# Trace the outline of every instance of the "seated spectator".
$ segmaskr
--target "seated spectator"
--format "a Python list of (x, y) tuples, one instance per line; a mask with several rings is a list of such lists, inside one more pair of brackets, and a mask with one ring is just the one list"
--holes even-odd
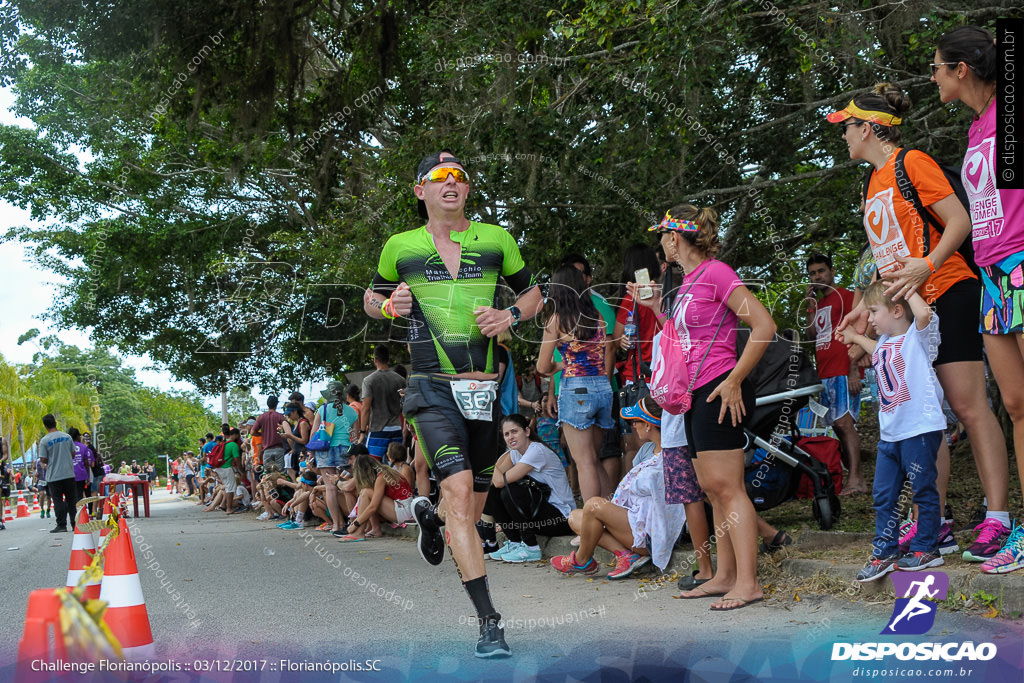
[[(495, 522), (500, 524), (509, 541), (503, 546), (488, 554), (488, 558), (513, 563), (541, 560), (542, 554), (535, 534), (547, 536), (562, 536), (574, 534), (566, 518), (576, 505), (565, 472), (557, 456), (540, 442), (531, 440), (528, 420), (517, 412), (503, 417), (501, 425), (504, 438), (509, 449), (496, 463), (483, 513), (493, 520), (489, 525), (484, 519), (477, 526), (486, 548), (497, 546)], [(522, 490), (529, 479), (548, 487), (547, 499), (532, 507), (529, 492)]]
[[(327, 531), (340, 538), (348, 534), (347, 521), (349, 517), (350, 509), (344, 504), (343, 488), (347, 482), (352, 480), (348, 472), (343, 470), (340, 474), (325, 472), (320, 476), (323, 484), (316, 487), (317, 494), (311, 504), (311, 510), (314, 515), (327, 521), (317, 529)], [(327, 502), (328, 495), (333, 487), (339, 507), (337, 521)]]
[[(562, 573), (593, 575), (599, 571), (599, 565), (593, 557), (593, 548), (600, 546), (616, 555), (616, 566), (607, 576), (613, 580), (625, 578), (652, 560), (663, 571), (669, 562), (673, 546), (681, 531), (687, 515), (683, 504), (666, 504), (660, 430), (661, 408), (648, 396), (635, 406), (622, 411), (622, 417), (631, 420), (640, 440), (654, 442), (654, 454), (633, 467), (620, 482), (610, 501), (600, 497), (591, 497), (581, 510), (572, 511), (568, 522), (581, 538), (579, 548), (568, 555), (553, 558), (550, 564)], [(651, 550), (646, 550), (649, 541)]]
[(268, 471), (263, 477), (257, 489), (260, 503), (264, 511), (257, 519), (262, 520), (277, 520), (284, 519), (283, 506), (294, 496), (294, 489), (277, 484), (282, 480), (287, 481), (287, 477), (277, 469), (277, 465), (268, 465)]
[(391, 442), (388, 447), (386, 454), (386, 459), (392, 463), (392, 467), (402, 476), (411, 487), (415, 486), (416, 473), (412, 467), (407, 463), (408, 455), (408, 450), (403, 443), (395, 442)]
[(399, 525), (413, 520), (411, 508), (413, 493), (411, 485), (399, 472), (366, 454), (357, 457), (353, 467), (353, 479), (358, 498), (356, 507), (357, 515), (349, 524), (350, 533), (342, 538), (341, 542), (353, 542), (381, 536), (380, 518)]
[[(306, 519), (306, 514), (310, 507), (312, 500), (313, 491), (317, 484), (316, 474), (309, 470), (304, 470), (297, 482), (292, 482), (282, 479), (278, 479), (277, 486), (292, 489), (294, 493), (291, 499), (283, 504), (281, 514), (286, 515), (286, 521), (276, 526), (280, 528), (290, 530), (302, 528)], [(293, 513), (294, 518), (290, 517)]]

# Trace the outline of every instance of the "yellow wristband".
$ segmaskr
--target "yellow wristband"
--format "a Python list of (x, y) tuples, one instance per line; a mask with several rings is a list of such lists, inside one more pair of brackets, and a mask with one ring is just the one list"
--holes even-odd
[(389, 298), (384, 301), (384, 302), (381, 308), (382, 313), (385, 318), (391, 320), (395, 319), (398, 316), (394, 313), (392, 300)]

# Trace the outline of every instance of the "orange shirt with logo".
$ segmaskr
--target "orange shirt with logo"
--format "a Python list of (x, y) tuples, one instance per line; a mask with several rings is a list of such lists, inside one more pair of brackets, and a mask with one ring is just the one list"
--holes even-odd
[[(895, 256), (923, 257), (925, 253), (924, 231), (926, 226), (911, 202), (904, 199), (899, 189), (895, 175), (895, 159), (898, 153), (898, 148), (881, 169), (872, 172), (864, 210), (864, 225), (880, 276), (884, 278), (900, 268)], [(924, 206), (929, 207), (954, 193), (942, 170), (929, 156), (917, 150), (910, 150), (903, 159), (907, 177), (902, 182), (911, 182), (916, 189)], [(976, 278), (962, 256), (956, 250), (938, 270), (928, 278), (919, 291), (930, 305), (957, 282)], [(930, 253), (943, 237), (934, 227), (929, 225)]]

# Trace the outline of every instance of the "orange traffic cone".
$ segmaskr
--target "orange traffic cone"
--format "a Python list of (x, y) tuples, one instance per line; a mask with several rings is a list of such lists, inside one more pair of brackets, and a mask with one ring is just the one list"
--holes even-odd
[(8, 499), (4, 506), (3, 523), (14, 521), (15, 517), (14, 515), (14, 511)]
[(18, 670), (22, 675), (17, 676), (17, 680), (28, 680), (26, 676), (32, 662), (55, 662), (67, 659), (59, 618), (60, 601), (54, 588), (33, 590), (29, 596), (22, 639), (19, 646), (18, 661)]
[(172, 492), (172, 482), (170, 478), (168, 478), (167, 483), (167, 492), (170, 493)]
[(37, 513), (42, 511), (39, 500), (41, 494), (37, 493), (33, 496), (33, 505), (31, 511), (32, 514)]
[(18, 491), (17, 508), (17, 512), (16, 517), (19, 518), (27, 517), (31, 514), (23, 491)]
[[(112, 512), (112, 505), (116, 506), (116, 501), (112, 504), (112, 499), (116, 497), (117, 493), (114, 493), (104, 499), (102, 514), (102, 519), (108, 521)], [(100, 543), (109, 534), (110, 528), (107, 524), (104, 524), (100, 531)]]
[(104, 619), (111, 632), (119, 640), (125, 659), (137, 661), (155, 656), (155, 648), (131, 540), (126, 522), (123, 518), (118, 521), (119, 533), (106, 550), (100, 598), (108, 603)]
[[(77, 586), (83, 572), (91, 563), (96, 550), (96, 545), (90, 532), (84, 531), (84, 527), (90, 520), (86, 507), (84, 505), (81, 510), (75, 527), (66, 585), (69, 592)], [(83, 594), (83, 599), (95, 599), (100, 597), (100, 583), (94, 581), (86, 584)]]

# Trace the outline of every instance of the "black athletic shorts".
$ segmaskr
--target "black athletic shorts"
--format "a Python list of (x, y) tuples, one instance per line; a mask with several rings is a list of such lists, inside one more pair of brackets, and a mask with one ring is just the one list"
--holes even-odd
[(749, 379), (745, 379), (741, 385), (741, 389), (745, 411), (745, 416), (740, 424), (734, 427), (732, 423), (731, 414), (727, 411), (722, 423), (717, 423), (723, 400), (719, 397), (709, 404), (707, 398), (729, 374), (731, 370), (722, 374), (693, 391), (690, 411), (685, 414), (684, 422), (689, 451), (691, 458), (696, 458), (699, 452), (742, 449), (747, 444), (743, 428), (749, 421), (755, 406), (755, 390)]
[(449, 379), (443, 376), (413, 373), (409, 377), (404, 399), (404, 414), (416, 431), (420, 446), (427, 462), (439, 482), (452, 475), (468, 469), (473, 473), (473, 491), (486, 492), (490, 486), (495, 464), (501, 451), (499, 446), (500, 420), (500, 395), (492, 404), (492, 421), (466, 419), (456, 405)]
[(983, 360), (983, 340), (977, 324), (978, 312), (978, 302), (981, 297), (980, 283), (972, 278), (955, 283), (933, 303), (933, 308), (939, 318), (939, 331), (941, 341), (933, 367), (949, 363)]

